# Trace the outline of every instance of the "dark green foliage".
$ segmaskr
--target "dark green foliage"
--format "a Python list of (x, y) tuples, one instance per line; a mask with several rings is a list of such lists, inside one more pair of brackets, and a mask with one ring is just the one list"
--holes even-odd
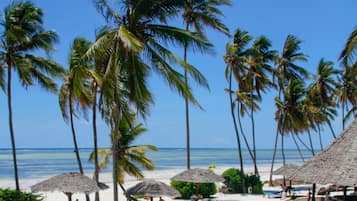
[[(196, 191), (195, 184), (190, 182), (185, 182), (171, 180), (171, 186), (172, 186), (180, 192), (181, 196), (181, 198), (188, 199), (193, 195), (197, 192)], [(210, 197), (210, 195), (213, 195), (217, 193), (217, 189), (215, 184), (213, 183), (202, 183), (200, 184), (199, 185), (199, 194), (206, 198)]]
[[(243, 191), (242, 187), (243, 189), (242, 183), (241, 174), (239, 170), (234, 168), (230, 168), (223, 172), (222, 177), (225, 179), (224, 184), (228, 187), (229, 191), (229, 192), (236, 193), (242, 193)], [(256, 175), (247, 175), (246, 173), (245, 177), (245, 181), (247, 188), (251, 187), (252, 189), (252, 193), (257, 194), (262, 194), (263, 192), (263, 188), (262, 190), (263, 185), (261, 181), (260, 182), (260, 177)]]
[(43, 199), (43, 198), (37, 195), (35, 195), (31, 193), (22, 192), (14, 190), (4, 189), (0, 189), (0, 201), (42, 201)]

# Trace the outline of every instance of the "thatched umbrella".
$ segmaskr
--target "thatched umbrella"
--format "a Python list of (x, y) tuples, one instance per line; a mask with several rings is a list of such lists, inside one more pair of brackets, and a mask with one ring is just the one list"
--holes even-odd
[(44, 191), (42, 192), (51, 191), (60, 191), (67, 195), (68, 197), (68, 201), (72, 201), (72, 194), (75, 193), (87, 193), (96, 192), (100, 190), (95, 181), (86, 176), (79, 173), (65, 173), (58, 175), (31, 186), (31, 191), (34, 192), (39, 192)]
[(341, 133), (333, 143), (326, 148), (326, 149), (303, 164), (290, 178), (294, 180), (302, 180), (307, 182), (323, 184), (333, 183), (334, 184), (346, 186), (352, 186), (357, 184), (357, 120), (354, 120), (350, 126)]
[(223, 182), (224, 180), (221, 176), (217, 175), (212, 171), (207, 169), (193, 168), (195, 169), (192, 169), (186, 170), (178, 174), (171, 178), (173, 180), (179, 181), (190, 182), (195, 183), (196, 187), (196, 196), (198, 196), (199, 187), (199, 183), (206, 183)]
[[(272, 173), (275, 175), (282, 175), (284, 176), (283, 181), (284, 185), (284, 189), (286, 186), (285, 181), (285, 177), (289, 177), (295, 173), (300, 166), (293, 164), (286, 164), (277, 169)], [(290, 178), (289, 180), (289, 185), (287, 189), (289, 194), (290, 195), (292, 187), (292, 183)]]
[(189, 182), (196, 183), (206, 183), (221, 182), (225, 180), (221, 177), (222, 176), (216, 175), (213, 171), (206, 169), (195, 168), (193, 169), (186, 170), (178, 174), (171, 178), (172, 180)]
[(151, 179), (147, 179), (143, 181), (128, 189), (127, 192), (128, 195), (147, 195), (151, 197), (159, 197), (163, 196), (163, 195), (172, 197), (176, 197), (180, 196), (180, 194), (177, 190), (166, 184), (162, 182)]
[(288, 177), (294, 174), (295, 171), (299, 168), (300, 168), (300, 166), (293, 164), (287, 164), (285, 165), (284, 165), (274, 171), (273, 172), (274, 175), (282, 175)]

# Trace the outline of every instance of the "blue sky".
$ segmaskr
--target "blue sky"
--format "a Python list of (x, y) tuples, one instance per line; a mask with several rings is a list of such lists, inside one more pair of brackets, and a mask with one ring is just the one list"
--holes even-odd
[[(303, 41), (301, 48), (303, 52), (309, 55), (309, 61), (303, 64), (309, 72), (314, 72), (320, 58), (333, 61), (338, 68), (337, 58), (348, 36), (356, 25), (357, 13), (357, 2), (353, 0), (338, 1), (334, 0), (302, 0), (298, 1), (276, 0), (265, 1), (259, 0), (233, 0), (233, 7), (221, 7), (226, 17), (221, 20), (229, 27), (232, 34), (236, 28), (247, 30), (251, 35), (256, 36), (264, 35), (271, 40), (274, 49), (280, 50), (287, 35), (294, 34)], [(207, 29), (208, 36), (215, 47), (215, 55), (190, 54), (188, 58), (208, 79), (211, 90), (207, 91), (193, 84), (194, 93), (204, 108), (204, 111), (191, 107), (191, 147), (222, 147), (231, 148), (236, 146), (232, 122), (229, 110), (229, 103), (227, 95), (223, 90), (228, 86), (224, 76), (225, 64), (222, 57), (225, 53), (225, 44), (232, 40), (223, 35)], [(17, 146), (21, 148), (66, 147), (73, 147), (72, 142), (70, 128), (63, 120), (58, 105), (58, 99), (56, 95), (47, 93), (38, 87), (31, 87), (26, 90), (21, 87), (16, 79), (13, 79), (13, 100), (14, 124)], [(96, 11), (90, 0), (34, 0), (33, 2), (44, 10), (44, 20), (46, 29), (55, 29), (60, 37), (60, 43), (56, 45), (56, 51), (52, 55), (55, 60), (66, 66), (71, 43), (75, 37), (85, 37), (93, 41), (96, 28), (104, 25), (103, 19)], [(137, 143), (152, 144), (161, 147), (185, 147), (185, 130), (184, 101), (168, 88), (161, 78), (152, 73), (149, 84), (155, 96), (155, 104), (152, 108), (150, 115), (144, 123), (149, 130)], [(256, 114), (257, 148), (273, 148), (276, 124), (274, 120), (275, 105), (273, 99), (276, 92), (272, 91), (265, 95), (262, 105), (262, 111)], [(8, 125), (7, 98), (0, 91), (0, 148), (10, 147), (10, 141)], [(80, 147), (92, 147), (92, 139), (91, 122), (80, 119), (75, 121)], [(108, 128), (104, 123), (99, 121), (99, 138), (100, 146), (109, 146)], [(329, 130), (324, 129), (324, 146), (332, 141)], [(334, 123), (335, 131), (341, 132), (340, 118)], [(11, 0), (1, 0), (0, 7), (2, 12), (4, 7)], [(287, 146), (293, 148), (291, 139), (287, 139)], [(183, 23), (178, 20), (175, 24), (183, 27)], [(176, 50), (177, 55), (182, 56), (182, 50)], [(245, 121), (247, 131), (249, 131), (249, 121)], [(314, 141), (318, 144), (317, 138), (314, 134)]]

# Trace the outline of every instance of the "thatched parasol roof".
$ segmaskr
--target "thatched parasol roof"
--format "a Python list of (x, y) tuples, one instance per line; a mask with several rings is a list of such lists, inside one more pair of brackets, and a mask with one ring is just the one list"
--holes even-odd
[(293, 164), (288, 164), (284, 165), (277, 169), (272, 173), (275, 175), (282, 175), (287, 177), (292, 175), (299, 167), (300, 169), (300, 166)]
[(221, 177), (222, 176), (217, 175), (212, 171), (207, 169), (193, 168), (195, 169), (184, 170), (186, 171), (182, 172), (171, 178), (172, 180), (189, 182), (198, 183), (205, 183), (220, 182), (225, 180)]
[(334, 184), (348, 186), (352, 186), (357, 183), (357, 120), (354, 120), (354, 122), (338, 136), (336, 140), (328, 147), (326, 149), (303, 164), (290, 178), (294, 180), (302, 180), (307, 182), (323, 184), (333, 183)]
[(65, 173), (55, 176), (36, 184), (32, 186), (31, 187), (32, 192), (37, 192), (56, 191), (60, 191), (68, 194), (68, 193), (72, 194), (73, 193), (87, 193), (99, 191), (100, 189), (97, 185), (95, 181), (86, 176), (79, 173)]
[(151, 179), (147, 179), (139, 183), (132, 187), (127, 190), (127, 194), (132, 195), (148, 195), (154, 197), (159, 197), (165, 195), (165, 196), (176, 197), (180, 196), (180, 194), (177, 190), (166, 184), (162, 182)]

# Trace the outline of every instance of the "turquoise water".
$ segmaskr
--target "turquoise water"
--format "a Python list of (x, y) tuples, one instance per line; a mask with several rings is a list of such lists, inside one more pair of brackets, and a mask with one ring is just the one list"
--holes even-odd
[[(65, 172), (69, 172), (78, 171), (78, 167), (73, 149), (19, 149), (17, 152), (18, 165), (19, 173), (21, 178), (35, 178), (49, 175), (53, 175)], [(191, 166), (207, 167), (212, 164), (219, 166), (239, 166), (238, 154), (236, 149), (204, 149), (196, 148), (191, 150)], [(181, 168), (186, 167), (186, 153), (185, 149), (177, 148), (162, 148), (155, 152), (149, 152), (148, 157), (154, 162), (156, 169), (164, 169)], [(0, 178), (13, 178), (13, 170), (12, 153), (10, 149), (0, 149)], [(261, 150), (257, 150), (257, 163), (264, 165), (270, 164), (273, 152), (273, 149), (263, 149)], [(88, 160), (91, 149), (80, 149), (81, 158), (85, 172), (92, 173), (94, 168), (94, 164)], [(301, 160), (297, 151), (295, 150), (286, 150), (285, 153), (287, 163), (301, 163)], [(243, 155), (245, 165), (253, 165), (248, 152), (244, 150)], [(276, 163), (281, 165), (282, 161), (280, 152), (278, 150), (276, 158)], [(103, 170), (105, 172), (109, 172), (111, 165), (108, 165), (108, 168)], [(309, 154), (306, 150), (303, 156), (308, 156)]]

